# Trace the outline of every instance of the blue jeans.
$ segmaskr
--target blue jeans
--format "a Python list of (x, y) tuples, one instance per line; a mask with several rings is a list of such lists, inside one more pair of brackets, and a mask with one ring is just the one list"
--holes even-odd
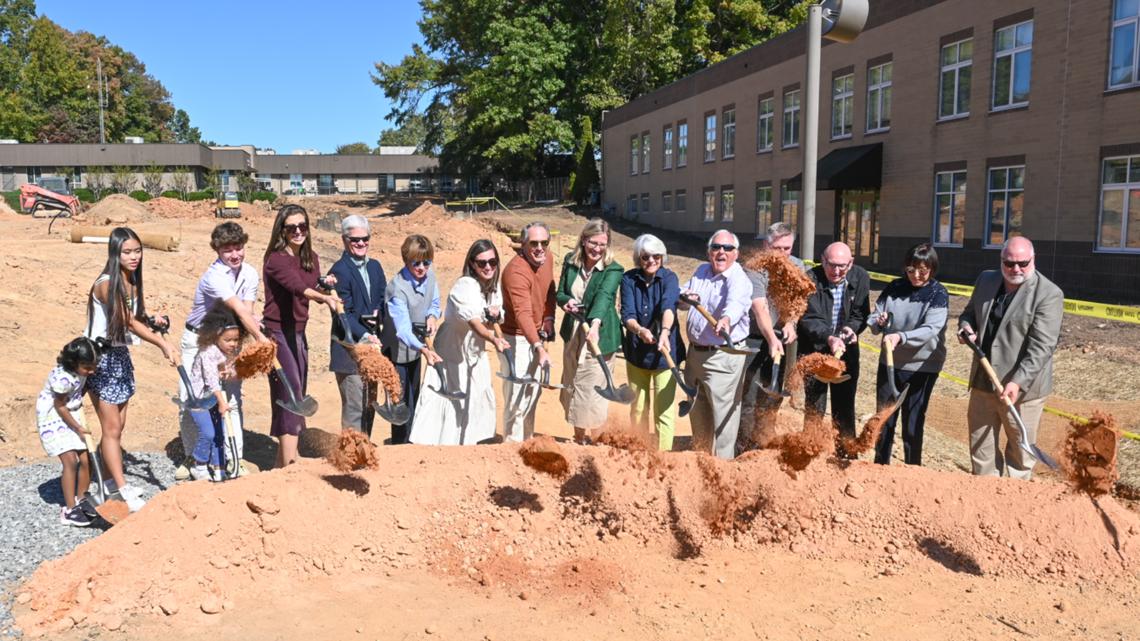
[(222, 418), (216, 407), (207, 410), (190, 410), (190, 415), (198, 429), (198, 437), (192, 452), (193, 459), (199, 464), (208, 464), (218, 467), (224, 466), (224, 437), (225, 433)]

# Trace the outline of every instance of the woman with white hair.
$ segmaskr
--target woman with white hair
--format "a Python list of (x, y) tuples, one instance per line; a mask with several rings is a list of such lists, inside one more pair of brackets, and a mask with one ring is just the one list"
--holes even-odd
[(631, 407), (631, 423), (635, 428), (650, 433), (649, 417), (653, 417), (652, 431), (656, 433), (659, 450), (671, 451), (674, 435), (674, 401), (676, 386), (663, 352), (671, 353), (675, 362), (683, 360), (683, 343), (678, 336), (676, 308), (680, 291), (678, 276), (665, 266), (668, 258), (664, 243), (653, 234), (642, 234), (634, 243), (633, 260), (636, 267), (625, 272), (621, 281), (621, 320), (626, 329), (623, 342), (629, 383), (636, 395)]
[[(598, 346), (599, 354), (612, 369), (613, 356), (621, 347), (620, 322), (615, 305), (623, 268), (614, 258), (611, 246), (611, 232), (608, 223), (599, 218), (589, 219), (581, 232), (576, 248), (566, 256), (556, 296), (557, 303), (567, 312), (560, 328), (560, 335), (565, 342), (562, 380), (563, 388), (560, 398), (568, 421), (574, 428), (576, 443), (590, 443), (591, 431), (604, 425), (608, 415), (608, 401), (598, 394), (594, 387), (606, 385), (599, 360), (589, 355), (587, 340)], [(571, 314), (579, 314), (585, 319), (586, 329), (582, 329)]]

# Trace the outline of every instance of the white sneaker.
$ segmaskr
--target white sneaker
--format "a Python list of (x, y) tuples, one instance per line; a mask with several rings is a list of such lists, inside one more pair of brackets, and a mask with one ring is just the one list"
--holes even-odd
[(129, 485), (126, 485), (119, 489), (119, 494), (127, 504), (130, 512), (138, 512), (145, 504), (145, 500), (143, 499), (141, 490)]
[(196, 480), (212, 480), (210, 472), (206, 464), (195, 464), (189, 468), (189, 478)]
[(187, 457), (176, 469), (174, 473), (174, 477), (176, 481), (184, 481), (190, 479), (190, 469), (193, 465), (194, 460), (190, 457)]

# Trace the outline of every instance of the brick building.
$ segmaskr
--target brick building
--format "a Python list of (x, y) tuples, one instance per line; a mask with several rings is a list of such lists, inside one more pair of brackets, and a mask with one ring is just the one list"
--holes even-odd
[[(899, 274), (906, 248), (925, 239), (937, 243), (944, 281), (971, 283), (980, 270), (997, 267), (1000, 244), (1011, 234), (1024, 234), (1035, 241), (1038, 268), (1064, 288), (1068, 297), (1135, 303), (1140, 295), (1140, 0), (894, 0), (873, 2), (865, 31), (851, 44), (826, 43), (822, 48), (816, 229), (816, 254), (834, 238), (850, 243), (860, 265)], [(806, 29), (800, 28), (641, 97), (602, 116), (603, 201), (621, 215), (660, 227), (703, 234), (724, 226), (749, 239), (775, 220), (800, 223), (801, 123)]]

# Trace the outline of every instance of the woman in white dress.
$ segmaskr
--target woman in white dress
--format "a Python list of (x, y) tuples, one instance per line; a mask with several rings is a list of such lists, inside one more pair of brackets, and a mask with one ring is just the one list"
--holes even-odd
[(433, 346), (443, 362), (449, 390), (460, 390), (467, 396), (462, 400), (450, 400), (439, 393), (442, 383), (434, 367), (426, 370), (409, 440), (414, 444), (437, 445), (469, 445), (492, 439), (496, 432), (496, 413), (491, 371), (485, 345), (489, 342), (501, 350), (508, 346), (506, 341), (494, 335), (492, 327), (501, 314), (502, 298), (499, 280), (500, 262), (497, 250), (491, 241), (481, 238), (470, 247), (464, 265), (464, 275), (456, 281), (449, 294), (444, 318), (436, 334)]

